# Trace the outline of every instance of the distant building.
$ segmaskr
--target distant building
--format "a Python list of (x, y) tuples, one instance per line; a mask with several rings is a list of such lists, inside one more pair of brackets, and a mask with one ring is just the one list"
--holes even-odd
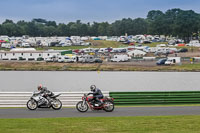
[(61, 55), (62, 54), (58, 51), (0, 51), (0, 60), (28, 60), (26, 61), (30, 60), (34, 60), (36, 61), (38, 60), (42, 60), (40, 59), (44, 60), (48, 59), (48, 58), (56, 56), (57, 57)]

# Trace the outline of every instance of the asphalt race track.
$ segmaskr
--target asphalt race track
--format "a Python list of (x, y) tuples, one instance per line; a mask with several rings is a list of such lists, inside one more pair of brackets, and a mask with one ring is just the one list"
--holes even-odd
[(0, 118), (46, 118), (65, 117), (110, 117), (129, 116), (156, 116), (175, 115), (200, 115), (200, 107), (198, 106), (180, 106), (176, 107), (116, 107), (114, 111), (112, 112), (99, 111), (95, 111), (87, 110), (89, 111), (85, 113), (81, 113), (79, 112), (74, 108), (64, 108), (60, 110), (46, 109), (38, 109), (34, 111), (31, 111), (25, 108), (14, 108), (4, 109), (0, 109)]

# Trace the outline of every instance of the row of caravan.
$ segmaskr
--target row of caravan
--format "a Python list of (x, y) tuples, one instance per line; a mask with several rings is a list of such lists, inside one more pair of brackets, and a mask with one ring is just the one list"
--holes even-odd
[(34, 60), (32, 61), (36, 60), (35, 61), (39, 60), (37, 61), (42, 60), (47, 60), (48, 58), (57, 56), (61, 55), (60, 52), (54, 51), (0, 51), (0, 60), (24, 60), (29, 61)]
[(101, 63), (104, 61), (102, 60), (101, 59), (96, 57), (92, 55), (80, 55), (80, 56), (68, 54), (69, 55), (61, 55), (57, 57), (51, 57), (46, 60), (48, 62), (52, 62), (67, 63), (72, 63), (76, 62), (83, 63)]
[[(51, 57), (49, 58), (45, 61), (52, 62), (58, 62), (63, 63), (61, 62), (72, 63), (76, 62), (85, 63), (102, 63), (103, 61), (103, 60), (92, 55), (82, 55), (78, 56), (74, 55), (66, 55), (62, 56), (57, 57), (59, 58)], [(130, 59), (132, 58), (127, 55), (114, 55), (113, 58), (110, 59), (111, 62), (126, 62), (132, 60)]]
[[(28, 50), (26, 49), (14, 49), (11, 51), (0, 51), (0, 60), (17, 60), (34, 61), (41, 61), (43, 60), (49, 62), (73, 62), (90, 63), (101, 63), (103, 62), (102, 59), (98, 58), (97, 56), (91, 55), (85, 54), (87, 55), (82, 55), (68, 54), (62, 55), (60, 51), (37, 51), (33, 49)], [(123, 54), (124, 55), (120, 54), (122, 55), (114, 55), (111, 59), (111, 61), (116, 62), (130, 61), (131, 57), (127, 56), (129, 55)]]

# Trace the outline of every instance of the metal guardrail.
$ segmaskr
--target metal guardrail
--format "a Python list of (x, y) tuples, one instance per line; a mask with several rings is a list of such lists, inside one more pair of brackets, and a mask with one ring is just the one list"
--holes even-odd
[[(26, 107), (26, 104), (27, 102), (30, 98), (32, 94), (31, 92), (0, 92), (0, 107)], [(75, 106), (78, 101), (80, 101), (83, 95), (89, 93), (87, 92), (54, 92), (54, 94), (62, 93), (61, 94), (59, 97), (63, 105), (63, 107), (71, 107)], [(109, 92), (107, 91), (103, 91), (104, 96), (109, 96)]]
[[(182, 91), (162, 92), (111, 92), (105, 91), (103, 92), (104, 96), (110, 96), (114, 98), (114, 101), (116, 105), (128, 105), (147, 104), (181, 104), (185, 103), (189, 104), (200, 103), (200, 91)], [(31, 92), (0, 92), (0, 107), (26, 107), (26, 104), (32, 94)], [(83, 95), (83, 94), (87, 94), (89, 92), (55, 92), (55, 94), (61, 93), (62, 94), (59, 98), (63, 104), (63, 107), (74, 107), (78, 101), (80, 101)]]
[(180, 91), (180, 92), (175, 91), (173, 92), (110, 92), (110, 96), (114, 98), (114, 101), (116, 105), (129, 105), (146, 104), (182, 104), (186, 103), (189, 104), (200, 103), (200, 91)]

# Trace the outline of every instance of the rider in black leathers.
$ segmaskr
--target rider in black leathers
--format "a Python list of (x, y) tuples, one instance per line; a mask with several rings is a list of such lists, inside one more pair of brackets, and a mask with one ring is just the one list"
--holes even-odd
[(99, 106), (103, 104), (103, 102), (99, 99), (102, 99), (104, 97), (100, 89), (98, 87), (97, 89), (95, 85), (91, 85), (90, 88), (92, 92), (90, 93), (88, 93), (88, 95), (92, 94), (94, 98), (94, 99), (99, 105)]
[(50, 97), (54, 95), (54, 93), (50, 91), (45, 87), (44, 87), (41, 85), (38, 86), (38, 92), (39, 90), (38, 94), (42, 94), (43, 97), (48, 100), (47, 103), (48, 105), (51, 99)]

